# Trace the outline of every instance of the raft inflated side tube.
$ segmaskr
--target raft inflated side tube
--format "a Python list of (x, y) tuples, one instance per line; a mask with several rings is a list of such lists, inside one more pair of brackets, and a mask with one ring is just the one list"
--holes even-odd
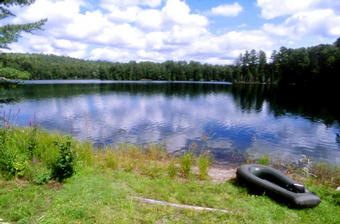
[(319, 197), (299, 183), (288, 177), (277, 170), (273, 168), (266, 166), (257, 164), (241, 165), (237, 170), (237, 178), (240, 183), (244, 183), (251, 190), (258, 190), (266, 192), (270, 196), (274, 197), (274, 198), (288, 203), (294, 206), (302, 208), (307, 208), (317, 206), (321, 201)]

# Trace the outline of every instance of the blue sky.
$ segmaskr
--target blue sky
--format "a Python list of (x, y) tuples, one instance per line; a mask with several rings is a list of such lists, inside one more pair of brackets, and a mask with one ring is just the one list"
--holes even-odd
[(340, 35), (340, 0), (240, 0), (236, 1), (224, 0), (94, 0), (36, 0), (34, 4), (26, 7), (13, 7), (12, 11), (18, 16), (0, 20), (0, 24), (33, 22), (43, 18), (49, 18), (43, 31), (38, 31), (33, 34), (23, 34), (19, 41), (10, 45), (11, 50), (1, 50), (4, 52), (39, 53), (61, 55), (85, 59), (127, 62), (131, 60), (140, 61), (152, 61), (161, 62), (167, 60), (195, 60), (203, 63), (222, 64), (231, 64), (240, 53), (250, 49), (263, 50), (270, 56), (271, 51), (283, 46), (292, 47), (306, 47), (323, 43), (333, 43)]

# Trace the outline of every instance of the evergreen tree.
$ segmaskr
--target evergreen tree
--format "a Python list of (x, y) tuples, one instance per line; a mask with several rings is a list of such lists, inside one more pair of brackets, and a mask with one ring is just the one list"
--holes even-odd
[(266, 68), (267, 61), (266, 60), (266, 55), (264, 51), (260, 50), (258, 54), (258, 58), (259, 62), (258, 67), (259, 79), (260, 83), (261, 81), (262, 83), (267, 81), (265, 68)]
[[(20, 36), (21, 31), (22, 32), (26, 32), (30, 33), (35, 30), (40, 29), (46, 23), (47, 19), (43, 19), (37, 22), (22, 24), (7, 24), (3, 26), (0, 27), (0, 48), (8, 48), (9, 43), (17, 41)], [(0, 1), (0, 19), (3, 19), (12, 16), (16, 16), (10, 11), (10, 7), (16, 5), (23, 6), (32, 4), (35, 0), (4, 0)]]

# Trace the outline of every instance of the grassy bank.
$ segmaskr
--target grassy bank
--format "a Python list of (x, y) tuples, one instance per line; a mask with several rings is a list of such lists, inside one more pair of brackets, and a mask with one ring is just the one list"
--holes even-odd
[[(280, 204), (265, 196), (259, 195), (250, 195), (245, 188), (239, 186), (233, 181), (215, 183), (210, 180), (206, 172), (210, 164), (209, 154), (195, 155), (189, 153), (176, 158), (170, 156), (159, 146), (145, 146), (141, 147), (126, 145), (94, 151), (90, 144), (79, 142), (69, 137), (45, 132), (35, 128), (20, 129), (11, 127), (2, 127), (0, 141), (0, 165), (1, 169), (0, 186), (0, 218), (12, 223), (172, 223), (335, 223), (340, 223), (340, 193), (335, 191), (328, 183), (318, 181), (312, 176), (305, 177), (304, 181), (308, 187), (320, 196), (323, 202), (316, 208), (300, 210), (288, 208), (286, 205)], [(199, 211), (147, 204), (134, 200), (134, 196), (176, 203), (228, 210), (230, 213)], [(199, 167), (193, 172), (193, 166)]]

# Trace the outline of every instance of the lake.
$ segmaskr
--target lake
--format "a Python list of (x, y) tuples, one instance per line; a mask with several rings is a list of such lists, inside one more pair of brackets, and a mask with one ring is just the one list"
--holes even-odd
[(2, 115), (11, 116), (15, 125), (26, 126), (35, 123), (44, 129), (69, 133), (78, 139), (91, 141), (97, 148), (107, 145), (124, 143), (139, 144), (148, 144), (152, 143), (163, 144), (170, 153), (180, 153), (187, 150), (198, 152), (209, 149), (217, 163), (224, 165), (238, 164), (250, 156), (258, 157), (265, 154), (289, 160), (296, 160), (304, 156), (332, 163), (340, 163), (340, 112), (337, 106), (338, 100), (316, 90), (302, 90), (295, 87), (283, 88), (267, 85), (233, 85), (229, 83), (211, 82), (148, 82), (83, 80), (81, 81), (28, 81), (13, 88), (2, 88), (0, 95), (0, 111)]

